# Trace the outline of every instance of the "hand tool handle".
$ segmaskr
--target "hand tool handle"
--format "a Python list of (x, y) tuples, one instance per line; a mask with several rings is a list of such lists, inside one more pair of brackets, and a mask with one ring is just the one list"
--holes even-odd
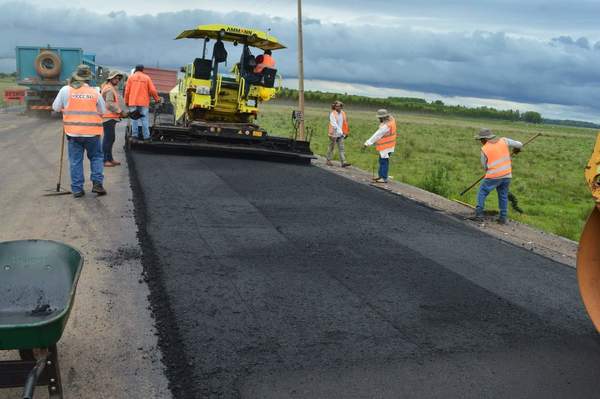
[[(476, 181), (475, 182), (460, 193), (460, 196), (462, 196), (467, 192), (473, 188), (475, 186), (482, 180), (485, 178), (485, 174), (484, 174)], [(533, 136), (524, 143), (523, 142), (523, 146), (527, 145), (528, 144), (541, 135), (543, 134), (541, 133), (537, 133), (537, 134)], [(512, 154), (515, 155), (517, 154)]]

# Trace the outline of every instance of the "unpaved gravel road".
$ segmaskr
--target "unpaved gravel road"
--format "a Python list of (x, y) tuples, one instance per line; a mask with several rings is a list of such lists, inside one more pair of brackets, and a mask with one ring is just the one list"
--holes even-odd
[(596, 398), (600, 388), (600, 341), (586, 315), (577, 290), (575, 270), (485, 234), (468, 225), (406, 199), (356, 183), (316, 167), (229, 158), (183, 156), (135, 152), (130, 155), (137, 220), (139, 224), (146, 271), (169, 375), (176, 398), (380, 398), (491, 397)]

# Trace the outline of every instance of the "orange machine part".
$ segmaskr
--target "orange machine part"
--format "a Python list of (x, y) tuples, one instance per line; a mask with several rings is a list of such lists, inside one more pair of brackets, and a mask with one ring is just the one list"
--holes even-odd
[(577, 276), (579, 285), (580, 293), (587, 311), (596, 329), (600, 332), (600, 208), (598, 204), (593, 210), (587, 221), (580, 239), (577, 257)]

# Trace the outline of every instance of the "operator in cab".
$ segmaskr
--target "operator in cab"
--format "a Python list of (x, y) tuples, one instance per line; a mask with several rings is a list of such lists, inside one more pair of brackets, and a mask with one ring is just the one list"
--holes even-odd
[(262, 74), (264, 68), (268, 68), (275, 69), (276, 65), (274, 58), (273, 59), (271, 50), (266, 50), (265, 49), (264, 54), (260, 55), (256, 58), (257, 64), (253, 72), (256, 74)]

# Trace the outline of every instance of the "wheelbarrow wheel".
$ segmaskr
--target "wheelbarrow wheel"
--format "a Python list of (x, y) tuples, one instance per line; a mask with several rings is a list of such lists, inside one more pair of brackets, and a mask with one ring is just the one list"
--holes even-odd
[(34, 361), (36, 360), (32, 349), (19, 349), (19, 355), (21, 360), (26, 361)]

